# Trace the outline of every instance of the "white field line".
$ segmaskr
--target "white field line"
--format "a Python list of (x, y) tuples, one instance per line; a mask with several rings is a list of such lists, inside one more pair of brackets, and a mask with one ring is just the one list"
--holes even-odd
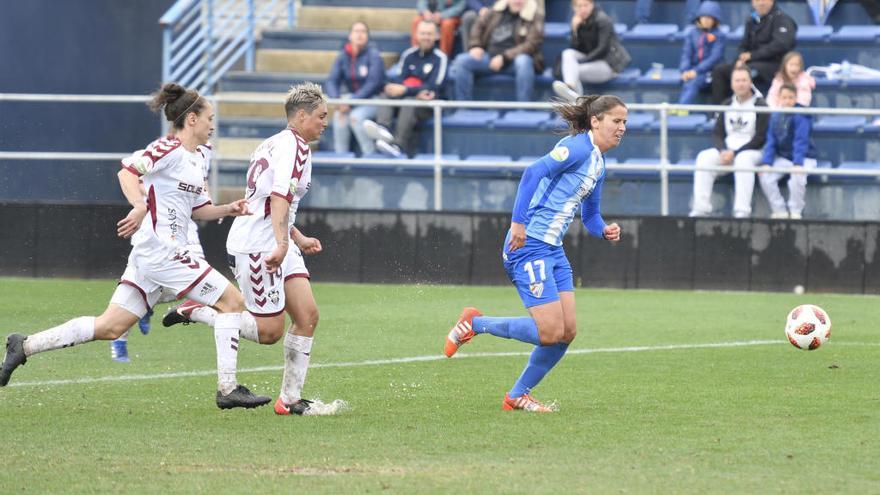
[[(11, 383), (7, 387), (24, 387), (115, 382), (141, 381), (193, 377), (212, 376), (216, 374), (216, 369), (135, 375), (120, 375), (82, 378)], [(566, 354), (624, 353), (631, 352), (659, 351), (728, 348), (788, 344), (785, 340), (750, 340), (729, 342), (694, 344), (677, 344), (653, 346), (638, 346), (569, 350)], [(444, 355), (432, 355), (349, 362), (327, 363), (313, 363), (309, 368), (340, 368), (370, 366), (377, 366), (446, 360)], [(531, 351), (522, 351), (518, 352), (470, 353), (459, 353), (453, 359), (458, 359), (529, 356)], [(250, 373), (282, 370), (282, 366), (276, 365), (238, 369), (238, 373)], [(834, 346), (845, 345), (874, 346), (880, 343), (835, 343)]]

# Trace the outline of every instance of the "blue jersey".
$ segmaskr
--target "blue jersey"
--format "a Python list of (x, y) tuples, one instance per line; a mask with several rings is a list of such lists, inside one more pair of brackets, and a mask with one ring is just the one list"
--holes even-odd
[(561, 139), (552, 151), (527, 168), (521, 181), (514, 207), (512, 221), (526, 225), (526, 236), (557, 246), (562, 246), (562, 240), (579, 206), (583, 201), (582, 220), (589, 233), (601, 238), (606, 225), (600, 214), (601, 189), (605, 176), (605, 157), (593, 143), (591, 133), (583, 133)]

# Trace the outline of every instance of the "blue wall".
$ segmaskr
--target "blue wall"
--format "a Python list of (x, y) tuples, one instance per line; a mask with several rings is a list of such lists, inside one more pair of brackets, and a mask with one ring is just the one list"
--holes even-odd
[[(174, 0), (27, 0), (3, 2), (0, 8), (0, 93), (146, 94), (157, 88), (161, 81), (161, 31), (158, 20)], [(142, 147), (160, 132), (160, 120), (141, 104), (100, 104), (0, 102), (0, 151), (44, 151), (127, 152)], [(0, 199), (14, 199), (34, 190), (22, 178), (36, 174), (21, 174), (21, 165), (40, 170), (43, 179), (46, 167), (52, 170), (49, 180), (61, 185), (67, 184), (75, 177), (91, 174), (95, 182), (115, 181), (116, 163), (84, 164), (68, 164), (60, 162), (39, 166), (33, 163), (0, 161)]]

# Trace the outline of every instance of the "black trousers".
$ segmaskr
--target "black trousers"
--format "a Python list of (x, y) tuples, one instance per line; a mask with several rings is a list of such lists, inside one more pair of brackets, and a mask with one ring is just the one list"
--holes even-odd
[(402, 149), (408, 156), (412, 156), (417, 153), (418, 149), (417, 136), (415, 132), (415, 128), (418, 123), (431, 117), (433, 113), (431, 108), (403, 107), (388, 107), (384, 106), (379, 108), (376, 118), (376, 123), (391, 130), (395, 114), (397, 118), (396, 126), (393, 127), (394, 143)]

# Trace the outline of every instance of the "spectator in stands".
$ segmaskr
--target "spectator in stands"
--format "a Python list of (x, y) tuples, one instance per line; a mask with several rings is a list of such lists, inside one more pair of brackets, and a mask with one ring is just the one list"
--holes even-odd
[[(696, 157), (696, 166), (733, 166), (735, 193), (733, 212), (735, 218), (748, 218), (751, 214), (755, 175), (753, 171), (743, 171), (742, 168), (758, 166), (762, 161), (762, 155), (767, 133), (769, 114), (747, 111), (766, 104), (760, 94), (754, 91), (749, 70), (745, 67), (738, 67), (732, 72), (730, 84), (734, 95), (723, 102), (731, 108), (717, 117), (713, 133), (715, 147), (703, 150)], [(690, 213), (690, 217), (701, 217), (710, 215), (712, 211), (711, 194), (716, 177), (728, 173), (705, 170), (696, 170), (694, 176), (692, 209)]]
[[(410, 98), (421, 100), (432, 100), (440, 96), (447, 71), (448, 59), (444, 52), (434, 47), (438, 36), (436, 24), (430, 21), (422, 20), (417, 27), (418, 45), (402, 52), (400, 59), (389, 82), (384, 86), (384, 95), (391, 99)], [(417, 147), (415, 128), (419, 121), (429, 118), (432, 114), (432, 109), (425, 107), (397, 107), (383, 106), (378, 110), (376, 121), (368, 120), (364, 121), (364, 129), (370, 137), (376, 140), (375, 146), (379, 151), (397, 157), (402, 156), (404, 151), (409, 155), (414, 155)], [(393, 135), (389, 130), (393, 120), (397, 112), (397, 124)]]
[(751, 70), (754, 83), (762, 94), (766, 93), (784, 55), (795, 48), (797, 25), (794, 20), (775, 5), (774, 0), (751, 0), (753, 10), (744, 27), (744, 35), (739, 47), (739, 55), (734, 63), (719, 64), (712, 70), (712, 85), (713, 101), (717, 103), (722, 101), (730, 95), (728, 82), (732, 68), (744, 64)]
[(463, 100), (473, 100), (473, 87), (475, 75), (496, 73), (506, 73), (515, 75), (516, 97), (518, 101), (531, 101), (536, 73), (543, 71), (543, 61), (541, 47), (543, 41), (544, 13), (538, 7), (536, 0), (498, 0), (489, 14), (478, 20), (472, 29), (467, 53), (458, 54), (451, 67), (451, 78), (454, 84), (456, 98)]
[[(363, 21), (357, 21), (351, 27), (348, 40), (334, 62), (325, 85), (325, 93), (331, 98), (369, 99), (374, 97), (381, 91), (385, 76), (384, 64), (378, 49), (369, 43), (369, 28)], [(353, 108), (348, 105), (339, 105), (333, 114), (333, 128), (334, 148), (335, 152), (346, 152), (350, 150), (351, 133), (353, 133), (363, 154), (369, 154), (375, 151), (373, 140), (366, 135), (363, 129), (363, 121), (374, 117), (378, 109), (374, 106), (362, 106)]]
[(709, 87), (711, 71), (722, 59), (724, 50), (725, 36), (720, 29), (722, 22), (720, 5), (716, 1), (707, 0), (701, 4), (694, 20), (694, 25), (686, 30), (683, 49), (679, 66), (681, 74), (682, 90), (678, 103), (684, 104), (693, 103), (699, 92)]
[(617, 38), (612, 19), (598, 6), (591, 0), (572, 0), (573, 15), (571, 22), (571, 30), (570, 48), (564, 50), (560, 56), (560, 75), (562, 80), (553, 81), (553, 90), (563, 100), (572, 102), (584, 93), (583, 82), (590, 84), (602, 84), (616, 77), (631, 62), (631, 57)]
[[(765, 166), (782, 167), (802, 167), (813, 170), (817, 165), (817, 152), (811, 136), (812, 126), (812, 117), (807, 114), (773, 113), (770, 120), (762, 162)], [(801, 219), (805, 203), (807, 174), (791, 173), (788, 180), (789, 198), (787, 208), (777, 182), (783, 177), (784, 173), (764, 172), (759, 174), (760, 185), (771, 207), (771, 218), (782, 218)], [(804, 107), (797, 102), (797, 88), (792, 84), (784, 82), (779, 93), (779, 108)]]
[(412, 45), (418, 45), (417, 32), (419, 23), (424, 20), (432, 22), (439, 26), (440, 34), (440, 49), (448, 55), (452, 55), (456, 30), (460, 22), (460, 18), (466, 7), (466, 0), (417, 0), (417, 10), (419, 15), (414, 19), (412, 27)]
[(804, 62), (800, 52), (792, 51), (785, 55), (773, 80), (767, 96), (767, 102), (770, 107), (779, 107), (779, 93), (783, 84), (789, 83), (795, 86), (797, 90), (797, 103), (806, 107), (810, 106), (812, 97), (812, 91), (815, 87), (815, 79), (804, 71)]
[[(651, 13), (654, 1), (655, 0), (636, 0), (635, 10), (636, 16), (636, 22), (640, 24), (651, 22)], [(682, 23), (686, 25), (692, 22), (697, 13), (700, 4), (700, 0), (685, 0), (685, 4), (684, 9)]]
[(467, 0), (467, 9), (463, 14), (461, 18), (460, 32), (462, 41), (462, 45), (466, 50), (469, 45), (470, 33), (477, 20), (485, 18), (490, 12), (495, 0)]

